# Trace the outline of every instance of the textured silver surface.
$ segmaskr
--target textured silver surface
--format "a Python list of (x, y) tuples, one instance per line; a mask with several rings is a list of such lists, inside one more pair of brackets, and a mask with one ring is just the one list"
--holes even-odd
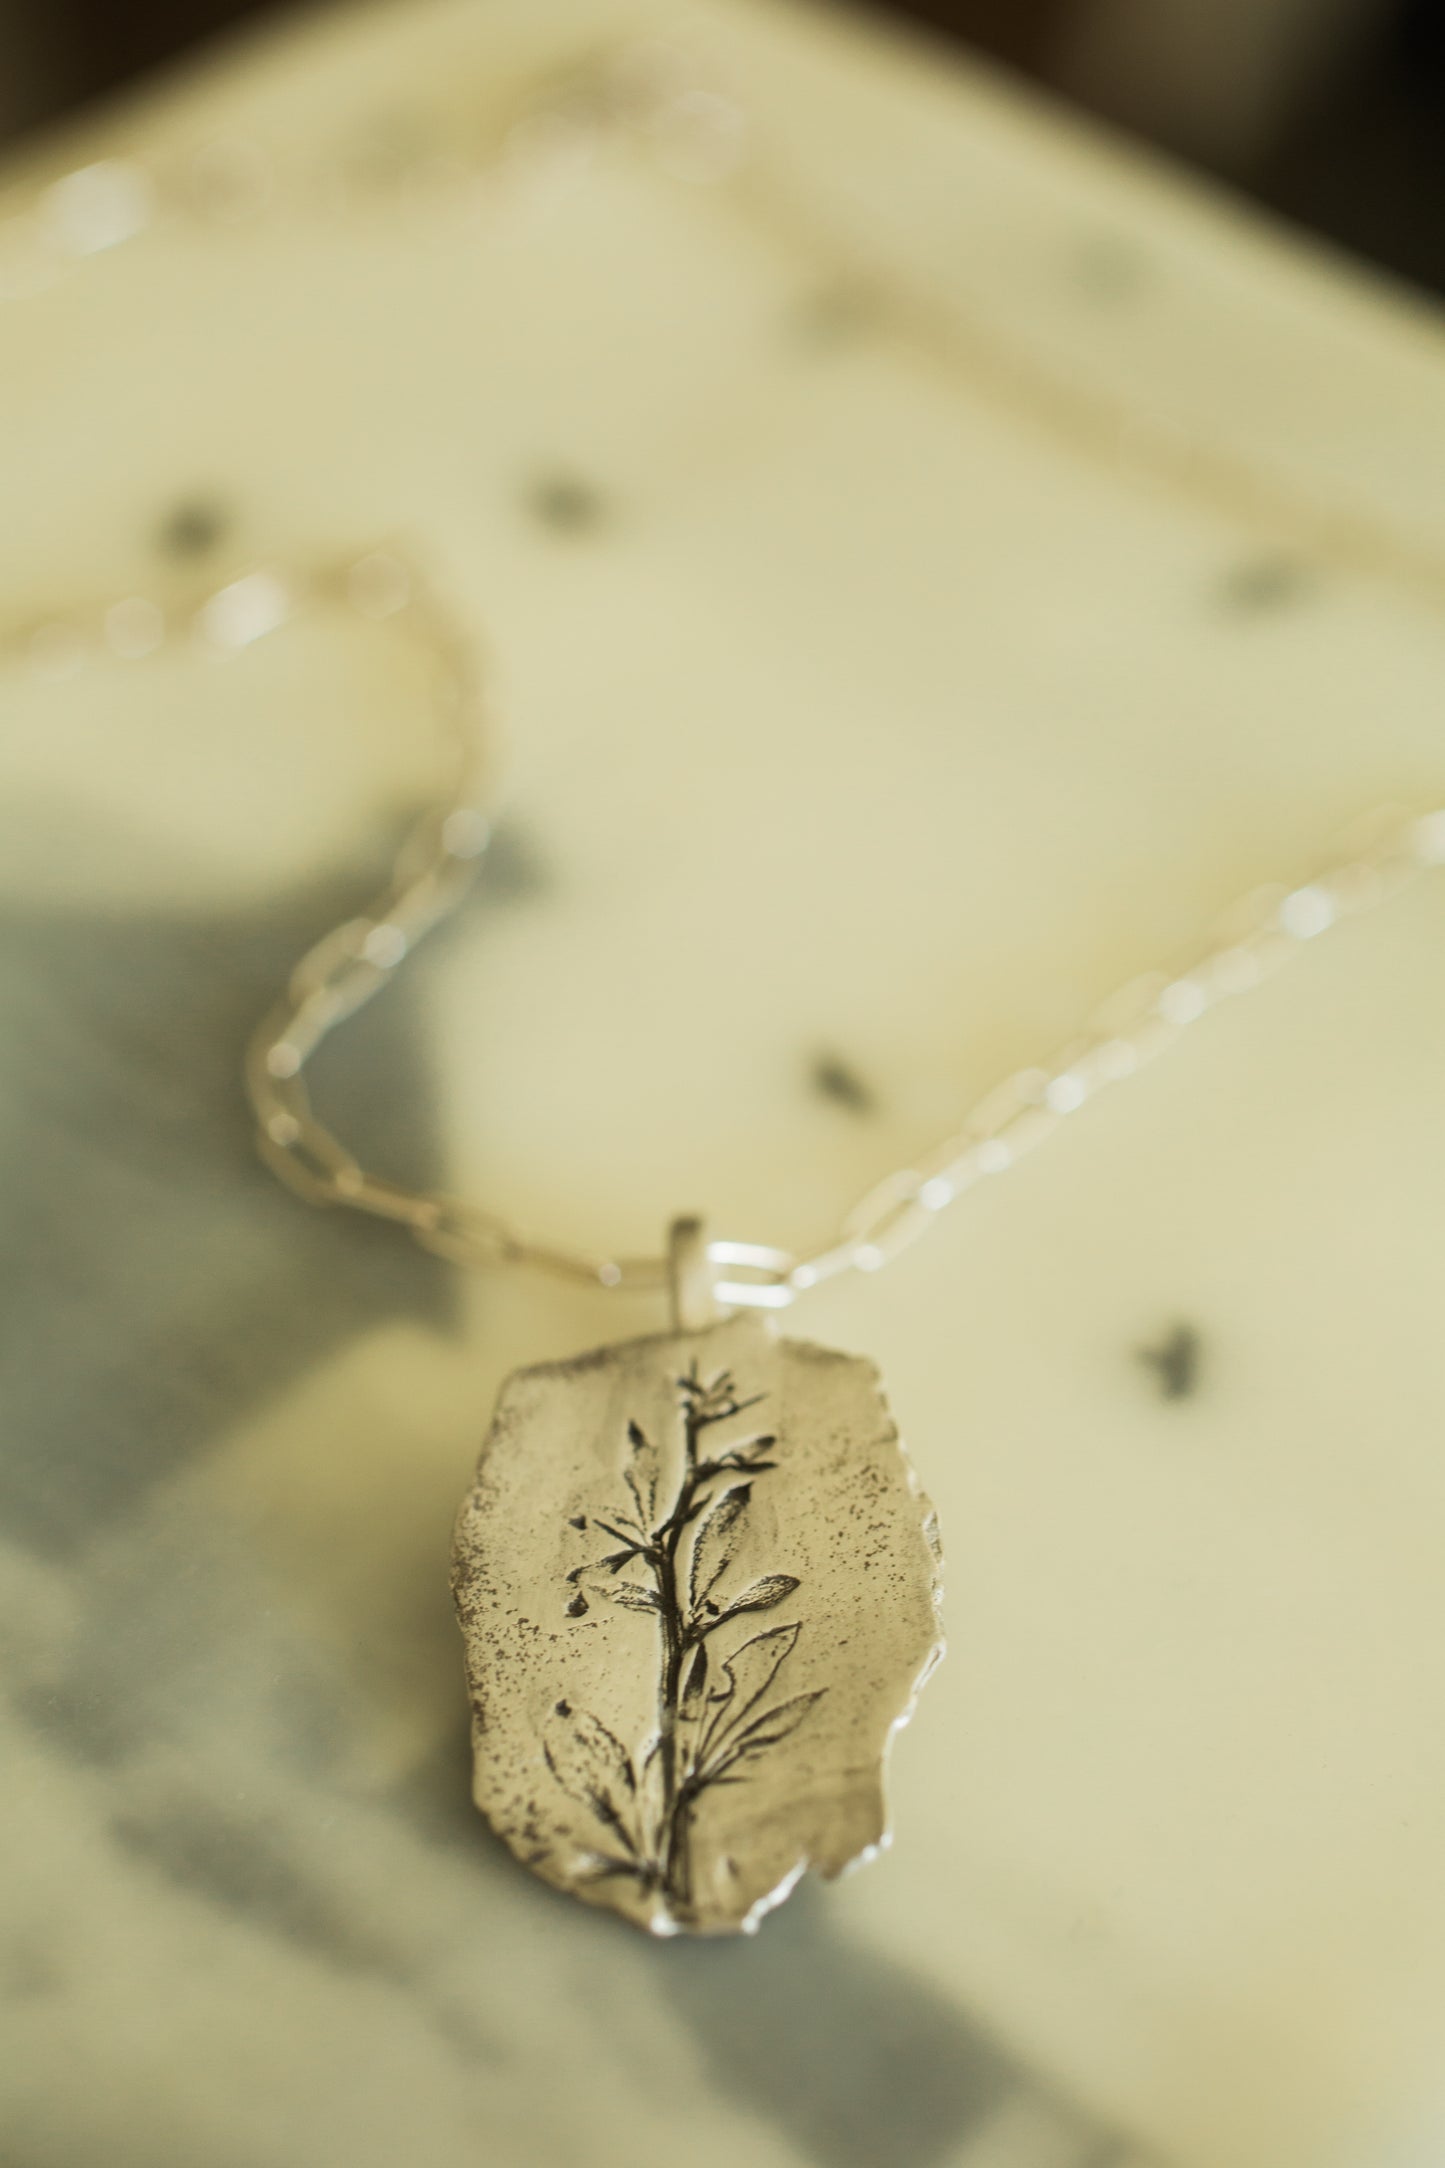
[(748, 1931), (810, 1867), (830, 1877), (886, 1842), (885, 1765), (889, 1742), (941, 1654), (938, 1541), (933, 1510), (919, 1491), (869, 1361), (774, 1335), (764, 1323), (739, 1317), (697, 1332), (650, 1337), (516, 1374), (507, 1384), (458, 1526), (454, 1578), (473, 1700), (476, 1802), (518, 1857), (549, 1881), (658, 1933)]

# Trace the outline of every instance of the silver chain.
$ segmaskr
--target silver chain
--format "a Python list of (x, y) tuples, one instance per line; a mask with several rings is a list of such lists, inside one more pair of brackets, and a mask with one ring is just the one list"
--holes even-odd
[[(722, 1274), (713, 1293), (723, 1307), (785, 1308), (808, 1290), (846, 1270), (875, 1271), (908, 1247), (974, 1185), (1008, 1170), (1105, 1088), (1133, 1076), (1225, 998), (1254, 988), (1326, 930), (1376, 905), (1424, 870), (1445, 863), (1445, 808), (1421, 816), (1383, 813), (1368, 821), (1369, 834), (1302, 886), (1259, 888), (1237, 904), (1198, 953), (1180, 967), (1147, 973), (1115, 992), (1078, 1036), (1046, 1061), (1010, 1075), (969, 1112), (957, 1131), (912, 1165), (889, 1172), (854, 1204), (825, 1243), (800, 1255), (766, 1244), (713, 1239), (708, 1256)], [(463, 758), (458, 785), (411, 830), (385, 891), (364, 911), (324, 935), (293, 970), (285, 995), (255, 1033), (245, 1070), (263, 1156), (284, 1181), (314, 1203), (342, 1205), (399, 1222), (425, 1247), (461, 1265), (523, 1264), (604, 1288), (661, 1290), (670, 1284), (670, 1259), (610, 1257), (548, 1241), (444, 1194), (406, 1190), (368, 1171), (315, 1116), (302, 1078), (305, 1064), (325, 1036), (377, 993), (423, 934), (459, 904), (476, 875), (490, 831), (491, 799), (476, 750)], [(478, 715), (477, 685), (454, 634), (442, 637), (447, 711), (464, 731)], [(409, 582), (395, 620), (439, 639), (438, 614)], [(391, 560), (393, 593), (401, 595), (406, 577), (399, 560)]]
[[(386, 888), (363, 909), (327, 932), (301, 957), (249, 1045), (244, 1072), (261, 1154), (280, 1179), (311, 1204), (344, 1207), (398, 1223), (426, 1248), (467, 1268), (519, 1263), (604, 1289), (663, 1291), (672, 1283), (669, 1258), (609, 1256), (544, 1239), (446, 1193), (408, 1189), (367, 1168), (314, 1112), (305, 1068), (324, 1039), (382, 990), (425, 934), (458, 908), (477, 876), (491, 836), (498, 788), (474, 648), (399, 550), (308, 568), (266, 566), (170, 607), (140, 595), (18, 628), (0, 649), (46, 676), (70, 672), (93, 657), (135, 661), (196, 637), (211, 652), (236, 653), (304, 613), (341, 610), (351, 618), (383, 623), (423, 653), (450, 743), (449, 783), (405, 837)], [(1342, 855), (1301, 886), (1258, 888), (1234, 907), (1192, 959), (1132, 980), (1109, 999), (1076, 1038), (1043, 1062), (1010, 1075), (967, 1113), (957, 1131), (911, 1165), (888, 1173), (851, 1207), (827, 1241), (801, 1255), (767, 1244), (715, 1239), (708, 1246), (722, 1306), (780, 1308), (842, 1271), (875, 1271), (913, 1243), (964, 1193), (1009, 1169), (1104, 1089), (1133, 1076), (1225, 998), (1252, 989), (1328, 929), (1375, 906), (1426, 869), (1445, 864), (1445, 808), (1428, 814), (1376, 814)]]
[[(338, 607), (387, 624), (426, 652), (454, 750), (449, 786), (406, 836), (385, 891), (309, 948), (251, 1041), (244, 1070), (262, 1157), (305, 1200), (395, 1221), (425, 1248), (468, 1268), (520, 1263), (601, 1288), (662, 1291), (671, 1284), (669, 1257), (623, 1258), (552, 1243), (448, 1194), (407, 1189), (368, 1169), (314, 1113), (303, 1072), (323, 1039), (379, 992), (423, 936), (458, 907), (475, 880), (490, 839), (498, 791), (474, 650), (400, 551), (302, 570), (265, 566), (172, 609), (139, 595), (23, 627), (0, 645), (47, 675), (67, 674), (93, 654), (136, 661), (197, 630), (213, 649), (239, 650), (309, 608)], [(1375, 815), (1343, 854), (1302, 886), (1258, 889), (1236, 905), (1190, 961), (1131, 980), (1053, 1057), (1004, 1079), (935, 1150), (875, 1183), (821, 1246), (799, 1255), (770, 1245), (713, 1239), (708, 1249), (722, 1306), (780, 1308), (839, 1272), (877, 1270), (913, 1243), (965, 1192), (1010, 1168), (1104, 1089), (1135, 1074), (1224, 998), (1252, 989), (1326, 929), (1377, 904), (1424, 870), (1445, 863), (1445, 809)], [(871, 291), (879, 271), (817, 228), (793, 192), (743, 149), (747, 115), (678, 56), (649, 44), (626, 47), (525, 99), (477, 140), (451, 144), (422, 179), (468, 179), (479, 164), (497, 177), (574, 151), (592, 136), (642, 144), (677, 179), (729, 183), (729, 202)], [(1436, 551), (1354, 516), (1314, 510), (1248, 467), (1172, 427), (1127, 414), (1033, 365), (983, 329), (890, 285), (893, 327), (1053, 433), (1245, 520), (1296, 535), (1343, 566), (1390, 578), (1437, 603), (1445, 598), (1445, 567)], [(130, 158), (107, 159), (62, 177), (9, 224), (0, 254), (0, 304), (41, 292), (69, 269), (161, 225), (236, 225), (277, 209), (277, 174), (254, 146), (240, 140), (203, 146), (184, 167), (157, 169)], [(321, 206), (369, 199), (374, 182), (359, 173), (309, 177), (300, 193)]]

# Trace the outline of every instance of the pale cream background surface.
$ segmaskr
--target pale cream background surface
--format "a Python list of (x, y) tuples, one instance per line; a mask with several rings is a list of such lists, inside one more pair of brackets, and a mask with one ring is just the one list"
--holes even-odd
[[(383, 1230), (310, 1217), (250, 1165), (235, 1080), (241, 1038), (291, 953), (353, 902), (436, 755), (418, 688), (380, 635), (309, 628), (223, 661), (188, 652), (48, 683), (11, 659), (1, 804), (12, 1219), (3, 1606), (13, 1688), (6, 1925), (16, 2159), (169, 2164), (660, 2162), (1062, 2168), (1155, 2157), (1207, 2168), (1420, 2168), (1445, 2144), (1445, 1740), (1441, 1285), (1445, 891), (1422, 887), (1313, 950), (880, 1274), (811, 1297), (798, 1329), (876, 1355), (946, 1530), (952, 1653), (896, 1755), (897, 1849), (869, 1873), (796, 1903), (746, 1949), (656, 1952), (528, 1883), (470, 1821), (445, 1542), (494, 1389), (508, 1369), (658, 1322), (651, 1308), (520, 1279), (459, 1284)], [(327, 1061), (321, 1095), (375, 1156), (578, 1240), (649, 1249), (672, 1210), (702, 1206), (731, 1235), (805, 1243), (1010, 1067), (1050, 1048), (1113, 984), (1178, 949), (1251, 882), (1300, 877), (1359, 809), (1445, 797), (1445, 612), (1426, 591), (1347, 570), (1316, 511), (1362, 515), (1445, 553), (1445, 344), (1428, 314), (931, 53), (901, 55), (825, 16), (737, 5), (686, 14), (559, 1), (341, 12), (167, 92), (13, 181), (17, 214), (48, 175), (111, 148), (162, 161), (240, 135), (284, 184), (274, 211), (222, 234), (174, 220), (0, 310), (6, 620), (177, 581), (153, 539), (176, 502), (213, 494), (232, 516), (215, 572), (406, 530), (491, 656), (513, 772), (501, 860), (470, 913)], [(538, 151), (516, 115), (642, 31), (687, 39), (751, 115), (751, 137), (806, 223), (749, 183), (699, 186), (638, 145)], [(1226, 518), (1139, 474), (1130, 414), (1242, 452), (1304, 507), (1298, 520)], [(1185, 1318), (1202, 1338), (1198, 1391), (1167, 1403), (1137, 1352)], [(1082, 448), (1029, 392), (1036, 378), (1105, 393), (1118, 425)], [(453, 172), (401, 154), (376, 184), (375, 148), (435, 132), (474, 154)], [(809, 1087), (824, 1050), (867, 1084), (866, 1114)], [(559, 477), (597, 507), (573, 529), (538, 516)], [(943, 361), (911, 295), (964, 326)]]

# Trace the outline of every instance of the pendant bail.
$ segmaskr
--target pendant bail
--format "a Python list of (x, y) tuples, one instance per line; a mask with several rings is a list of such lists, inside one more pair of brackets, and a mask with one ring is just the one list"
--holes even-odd
[(703, 1220), (695, 1215), (675, 1218), (668, 1231), (669, 1286), (675, 1332), (698, 1332), (718, 1321), (724, 1314), (715, 1294), (716, 1277)]

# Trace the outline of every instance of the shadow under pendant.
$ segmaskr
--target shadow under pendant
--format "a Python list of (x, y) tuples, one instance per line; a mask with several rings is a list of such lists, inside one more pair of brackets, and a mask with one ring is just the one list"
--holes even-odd
[(777, 1335), (765, 1321), (736, 1315), (697, 1330), (652, 1336), (518, 1372), (507, 1382), (456, 1530), (453, 1577), (472, 1699), (475, 1803), (520, 1860), (547, 1881), (657, 1934), (750, 1932), (810, 1868), (829, 1878), (887, 1844), (887, 1748), (942, 1654), (937, 1524), (903, 1450), (871, 1362)]

